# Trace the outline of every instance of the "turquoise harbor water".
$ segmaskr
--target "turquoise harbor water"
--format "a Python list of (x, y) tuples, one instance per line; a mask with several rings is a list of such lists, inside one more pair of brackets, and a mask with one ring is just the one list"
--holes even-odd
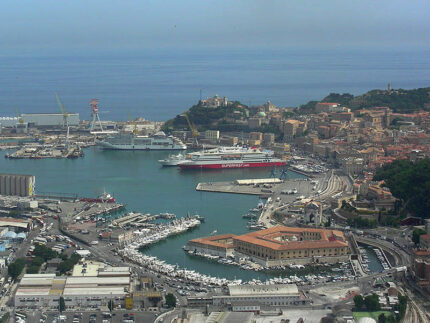
[[(75, 193), (81, 196), (95, 196), (105, 191), (114, 194), (118, 202), (127, 204), (127, 210), (153, 214), (161, 212), (175, 213), (180, 218), (189, 212), (193, 214), (197, 213), (205, 217), (206, 221), (198, 228), (178, 236), (172, 237), (145, 250), (145, 253), (153, 255), (170, 263), (197, 270), (203, 273), (230, 278), (264, 278), (266, 274), (247, 271), (234, 267), (211, 262), (186, 254), (182, 249), (188, 240), (198, 237), (210, 235), (216, 229), (218, 234), (227, 233), (241, 234), (247, 232), (246, 224), (248, 220), (241, 217), (258, 204), (259, 198), (255, 196), (202, 192), (194, 191), (198, 182), (225, 181), (243, 178), (262, 178), (270, 176), (270, 169), (237, 169), (221, 171), (181, 171), (177, 168), (162, 168), (157, 161), (167, 156), (170, 152), (154, 151), (105, 151), (92, 147), (85, 150), (84, 158), (73, 159), (11, 160), (4, 158), (5, 152), (0, 152), (0, 173), (19, 173), (34, 174), (36, 178), (36, 192), (49, 192)], [(289, 172), (289, 178), (298, 178), (303, 176)]]

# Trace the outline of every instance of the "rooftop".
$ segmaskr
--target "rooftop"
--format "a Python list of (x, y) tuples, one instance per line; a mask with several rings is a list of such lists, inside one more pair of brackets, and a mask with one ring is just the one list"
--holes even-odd
[(275, 295), (299, 295), (298, 287), (294, 284), (278, 284), (276, 285), (230, 285), (229, 290), (230, 296), (248, 296), (250, 295), (255, 296), (262, 295), (260, 296)]
[[(232, 239), (253, 244), (276, 250), (307, 249), (315, 249), (335, 247), (347, 247), (348, 245), (341, 231), (309, 228), (286, 227), (282, 226), (276, 226), (271, 228), (249, 233), (240, 236), (236, 236)], [(306, 232), (311, 232), (318, 233), (321, 235), (315, 240), (301, 240), (297, 237)], [(281, 237), (287, 237), (292, 239), (278, 239)]]

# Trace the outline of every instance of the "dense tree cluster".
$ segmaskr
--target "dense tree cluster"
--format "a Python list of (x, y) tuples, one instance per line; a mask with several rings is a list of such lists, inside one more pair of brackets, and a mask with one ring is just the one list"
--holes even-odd
[(375, 180), (384, 180), (386, 185), (395, 197), (402, 200), (402, 209), (407, 211), (413, 215), (424, 218), (429, 217), (430, 213), (430, 159), (425, 159), (414, 163), (404, 160), (397, 160), (385, 166), (377, 171), (375, 175)]
[(352, 227), (357, 228), (375, 228), (377, 227), (377, 223), (376, 220), (374, 220), (358, 216), (359, 217), (349, 218), (347, 220), (347, 224)]
[(76, 263), (78, 263), (80, 256), (76, 254), (72, 254), (67, 260), (67, 258), (62, 262), (58, 265), (57, 270), (61, 273), (59, 274), (64, 274), (72, 269)]
[[(425, 105), (425, 103), (430, 103), (430, 88), (420, 88), (409, 90), (399, 89), (393, 90), (389, 92), (385, 90), (373, 90), (361, 95), (357, 96), (347, 93), (342, 94), (336, 93), (331, 93), (320, 101), (322, 102), (335, 102), (355, 110), (371, 107), (380, 106), (386, 106), (397, 112), (402, 112), (406, 113), (422, 109), (429, 110)], [(309, 111), (313, 111), (318, 101), (310, 101), (307, 103), (300, 106), (300, 111), (304, 112)]]
[(26, 262), (24, 258), (18, 258), (13, 262), (8, 265), (8, 275), (12, 277), (13, 280), (15, 280), (21, 273), (25, 266)]
[(396, 112), (409, 112), (417, 110), (426, 109), (425, 103), (430, 103), (430, 88), (420, 88), (416, 89), (408, 90), (401, 89), (393, 90), (390, 92), (383, 90), (373, 90), (358, 96), (354, 96), (348, 93), (345, 94), (331, 93), (321, 101), (326, 102), (337, 102), (354, 110), (377, 106), (387, 106)]
[[(211, 108), (205, 107), (199, 104), (193, 106), (186, 112), (190, 120), (198, 129), (200, 131), (211, 129), (229, 131), (229, 125), (225, 121), (225, 117), (238, 118), (245, 115), (246, 106), (237, 101), (234, 101), (226, 107), (219, 107)], [(189, 130), (186, 118), (181, 114), (172, 119), (165, 122), (163, 129), (165, 131), (182, 129), (183, 130)], [(231, 130), (237, 130), (238, 125), (234, 124), (235, 128)]]

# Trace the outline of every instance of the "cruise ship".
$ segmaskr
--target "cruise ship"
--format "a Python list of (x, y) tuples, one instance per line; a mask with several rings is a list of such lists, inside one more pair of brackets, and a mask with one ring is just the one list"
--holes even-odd
[(187, 147), (182, 141), (177, 138), (172, 136), (167, 136), (164, 132), (160, 131), (151, 136), (143, 136), (137, 135), (133, 133), (120, 133), (106, 136), (103, 140), (98, 141), (97, 144), (104, 149), (119, 150), (185, 150)]
[(282, 166), (286, 165), (285, 161), (282, 160), (273, 156), (273, 151), (264, 150), (264, 151), (256, 148), (228, 147), (219, 147), (219, 148), (195, 152), (188, 154), (185, 161), (181, 162), (178, 166), (182, 169), (219, 169), (240, 168), (259, 167)]

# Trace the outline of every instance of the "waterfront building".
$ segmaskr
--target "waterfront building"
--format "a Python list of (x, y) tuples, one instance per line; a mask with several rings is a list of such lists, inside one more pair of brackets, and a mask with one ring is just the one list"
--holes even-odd
[(6, 174), (0, 174), (0, 195), (7, 195), (28, 196), (32, 196), (34, 193), (35, 179), (35, 175)]
[(264, 266), (273, 266), (289, 264), (306, 264), (314, 262), (320, 262), (333, 263), (348, 260), (349, 247), (342, 231), (311, 228), (301, 228), (280, 226), (276, 226), (271, 228), (239, 235), (228, 234), (190, 240), (185, 248), (191, 252), (195, 252), (224, 257), (232, 255), (237, 258), (247, 257), (251, 260)]
[[(25, 114), (20, 114), (20, 118), (31, 127), (61, 127), (65, 125), (65, 116), (61, 113), (29, 113)], [(79, 126), (80, 121), (79, 117), (79, 113), (67, 113), (67, 124), (70, 126)]]
[(233, 244), (233, 234), (225, 234), (223, 235), (213, 236), (209, 237), (193, 239), (188, 242), (186, 247), (190, 252), (206, 254), (217, 256), (225, 257), (229, 256), (233, 256), (234, 249)]
[(213, 304), (220, 306), (225, 305), (232, 306), (232, 305), (245, 307), (249, 308), (250, 305), (266, 305), (278, 307), (285, 307), (293, 305), (305, 305), (310, 301), (300, 292), (295, 284), (277, 284), (275, 285), (229, 285), (228, 288), (229, 291), (227, 295), (219, 295), (213, 296)]
[(284, 264), (298, 263), (303, 264), (314, 262), (325, 262), (332, 263), (347, 260), (349, 250), (347, 241), (341, 231), (321, 229), (276, 226), (271, 228), (249, 233), (239, 236), (233, 237), (233, 242), (236, 252), (248, 256), (254, 261), (267, 266), (274, 266)]

